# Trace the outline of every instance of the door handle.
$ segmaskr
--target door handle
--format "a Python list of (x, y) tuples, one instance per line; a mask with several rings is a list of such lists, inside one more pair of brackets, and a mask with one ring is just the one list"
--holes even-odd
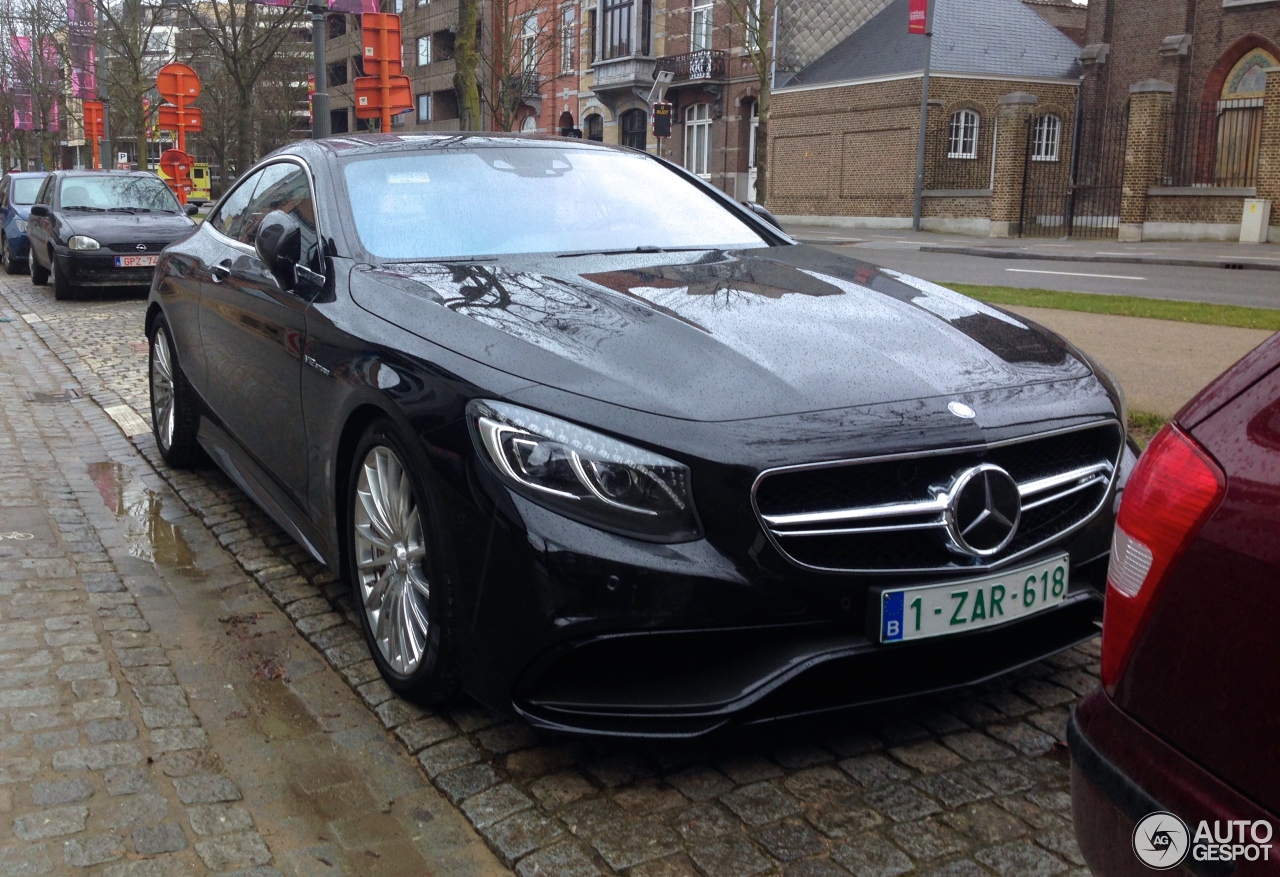
[(231, 273), (230, 266), (223, 264), (219, 264), (212, 267), (211, 272), (211, 281), (218, 283), (228, 278)]

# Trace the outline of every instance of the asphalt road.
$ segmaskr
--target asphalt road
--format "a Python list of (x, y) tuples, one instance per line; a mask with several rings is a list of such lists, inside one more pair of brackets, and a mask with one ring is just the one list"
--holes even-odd
[[(1280, 271), (1231, 270), (1131, 263), (1106, 263), (999, 259), (964, 255), (920, 252), (917, 243), (898, 240), (887, 234), (873, 236), (866, 232), (858, 236), (866, 241), (859, 244), (824, 246), (830, 250), (940, 283), (964, 283), (1144, 297), (1280, 309)], [(936, 243), (947, 246), (954, 241), (940, 238)], [(965, 244), (964, 238), (956, 238), (954, 243)]]

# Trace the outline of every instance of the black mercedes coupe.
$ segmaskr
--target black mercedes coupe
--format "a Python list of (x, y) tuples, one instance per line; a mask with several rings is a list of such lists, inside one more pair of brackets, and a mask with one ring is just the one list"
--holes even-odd
[(1038, 325), (927, 282), (793, 241), (763, 217), (670, 163), (633, 151), (575, 140), (466, 134), (346, 136), (288, 146), (243, 175), (196, 232), (161, 254), (146, 312), (154, 432), (165, 460), (178, 468), (198, 463), (202, 449), (309, 551), (350, 583), (373, 658), (393, 689), (429, 703), (466, 693), (537, 726), (603, 735), (673, 737), (872, 703), (978, 682), (1096, 635), (1116, 502), (1130, 467), (1120, 390), (1095, 362)]
[(194, 230), (193, 207), (185, 210), (163, 182), (152, 172), (80, 170), (52, 172), (44, 181), (30, 210), (28, 225), (30, 275), (34, 285), (52, 284), (56, 300), (73, 299), (90, 287), (149, 286), (162, 248)]

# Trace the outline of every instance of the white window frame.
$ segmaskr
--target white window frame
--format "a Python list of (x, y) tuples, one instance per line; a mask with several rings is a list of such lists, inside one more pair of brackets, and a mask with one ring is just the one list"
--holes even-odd
[(713, 0), (693, 0), (691, 8), (690, 51), (710, 50), (712, 48), (714, 16)]
[(432, 35), (426, 35), (417, 37), (417, 64), (419, 67), (426, 66), (432, 63)]
[(416, 99), (417, 121), (420, 123), (432, 121), (432, 95), (429, 93), (422, 93), (417, 95)]
[(712, 128), (711, 108), (709, 103), (699, 103), (686, 108), (685, 118), (684, 167), (691, 172), (705, 179), (710, 177), (711, 132)]
[(1054, 114), (1044, 114), (1036, 118), (1034, 130), (1032, 161), (1055, 162), (1059, 160), (1062, 125), (1060, 116)]
[(960, 109), (953, 113), (950, 120), (947, 158), (952, 159), (977, 159), (978, 149), (981, 118), (979, 113), (971, 109)]
[(575, 37), (576, 11), (573, 6), (567, 6), (562, 9), (560, 44), (561, 53), (560, 66), (562, 72), (570, 72), (577, 68), (575, 56), (576, 41)]
[(538, 25), (536, 15), (530, 15), (523, 23), (520, 39), (520, 69), (524, 75), (531, 76), (537, 73), (537, 66), (538, 62), (537, 53)]
[(751, 104), (749, 119), (748, 169), (755, 169), (757, 166), (757, 159), (756, 150), (759, 122), (759, 102), (754, 100)]

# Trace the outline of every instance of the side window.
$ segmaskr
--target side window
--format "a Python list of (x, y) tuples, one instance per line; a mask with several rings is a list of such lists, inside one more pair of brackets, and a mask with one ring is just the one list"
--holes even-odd
[[(306, 173), (301, 168), (291, 164), (282, 164), (267, 168), (264, 172), (263, 182), (258, 187), (246, 213), (250, 218), (245, 227), (247, 232), (251, 226), (254, 234), (263, 217), (276, 210), (289, 214), (297, 220), (302, 230), (302, 265), (315, 268), (317, 259), (317, 235), (314, 205)], [(284, 173), (277, 173), (272, 181), (265, 175), (278, 168)]]
[(42, 186), (36, 199), (36, 203), (51, 205), (55, 179), (54, 177), (50, 176), (45, 181)]
[(281, 162), (264, 167), (258, 175), (258, 182), (244, 212), (243, 218), (234, 237), (243, 243), (250, 246), (254, 245), (259, 224), (264, 216), (276, 207), (272, 206), (272, 193), (280, 182), (293, 173), (301, 173), (295, 164)]
[(208, 220), (217, 231), (234, 239), (238, 239), (238, 233), (245, 210), (261, 177), (262, 171), (249, 176), (234, 189), (222, 204), (216, 215)]
[(0, 182), (0, 209), (7, 207), (8, 192), (10, 180), (6, 175)]

